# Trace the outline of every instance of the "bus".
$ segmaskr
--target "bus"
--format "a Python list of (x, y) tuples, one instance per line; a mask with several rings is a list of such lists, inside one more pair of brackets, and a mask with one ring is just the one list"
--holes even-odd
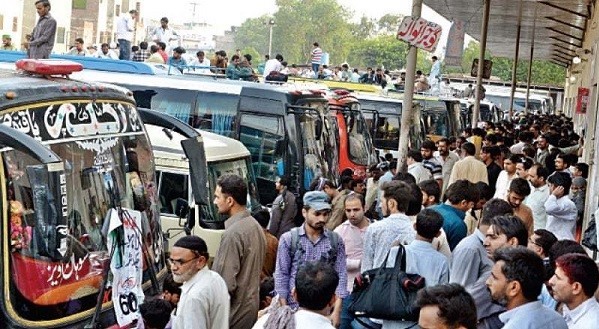
[[(484, 122), (488, 121), (496, 123), (500, 122), (504, 118), (504, 114), (502, 110), (493, 103), (486, 100), (480, 100), (480, 109), (479, 118), (476, 122)], [(462, 121), (464, 122), (466, 127), (471, 127), (472, 123), (472, 115), (474, 107), (474, 99), (460, 99)]]
[(335, 90), (328, 93), (329, 105), (331, 116), (336, 120), (339, 131), (339, 167), (340, 173), (347, 169), (351, 169), (355, 178), (366, 179), (366, 170), (373, 164), (379, 163), (378, 162), (370, 132), (363, 114), (360, 108), (360, 101), (348, 91), (344, 90)]
[[(359, 100), (362, 112), (367, 126), (373, 138), (373, 145), (381, 157), (388, 153), (392, 154), (394, 158), (398, 158), (399, 137), (403, 103), (403, 101), (395, 98), (370, 94), (355, 93), (355, 97)], [(423, 123), (420, 119), (421, 113), (421, 108), (419, 102), (414, 102), (414, 114), (411, 123), (409, 143), (410, 147), (419, 149), (421, 143), (425, 138), (423, 127)]]
[[(14, 71), (0, 70), (0, 116), (2, 124), (0, 144), (0, 197), (2, 242), (1, 283), (0, 322), (7, 328), (68, 328), (125, 326), (136, 318), (144, 294), (158, 293), (159, 282), (167, 273), (163, 252), (163, 238), (160, 224), (153, 155), (149, 140), (131, 92), (108, 84), (83, 82), (64, 77), (82, 68), (78, 63), (48, 60), (21, 60), (16, 66), (30, 73), (22, 74)], [(136, 274), (124, 279), (121, 268), (134, 269)], [(135, 288), (144, 289), (140, 297)]]
[[(145, 124), (150, 139), (156, 165), (157, 185), (162, 228), (168, 241), (168, 251), (172, 247), (175, 241), (185, 234), (191, 234), (199, 236), (206, 241), (209, 254), (213, 257), (218, 249), (224, 227), (224, 221), (212, 202), (218, 177), (224, 174), (236, 174), (244, 178), (248, 186), (248, 208), (252, 210), (259, 207), (256, 184), (251, 165), (251, 155), (247, 148), (239, 141), (220, 135), (204, 131), (198, 131), (202, 137), (205, 155), (205, 161), (201, 163), (191, 163), (205, 168), (208, 186), (205, 199), (196, 201), (192, 192), (193, 188), (190, 176), (190, 162), (181, 146), (181, 141), (185, 138), (181, 134), (169, 131), (160, 126)], [(190, 217), (186, 216), (185, 210), (192, 204), (199, 205), (191, 209)]]
[(422, 108), (421, 115), (426, 136), (435, 142), (444, 137), (459, 136), (466, 127), (466, 123), (461, 114), (461, 107), (459, 99), (426, 96), (422, 95), (414, 95), (414, 100), (419, 102)]
[(328, 101), (320, 91), (296, 88), (292, 85), (277, 86), (255, 83), (216, 79), (198, 76), (146, 76), (109, 72), (78, 72), (77, 77), (93, 81), (99, 81), (117, 84), (132, 91), (138, 106), (169, 114), (193, 127), (239, 140), (250, 151), (260, 204), (265, 205), (272, 204), (277, 195), (275, 184), (276, 178), (284, 175), (290, 178), (289, 190), (301, 198), (315, 178), (323, 177), (337, 182), (339, 176), (338, 143), (339, 138), (337, 124), (328, 114)]

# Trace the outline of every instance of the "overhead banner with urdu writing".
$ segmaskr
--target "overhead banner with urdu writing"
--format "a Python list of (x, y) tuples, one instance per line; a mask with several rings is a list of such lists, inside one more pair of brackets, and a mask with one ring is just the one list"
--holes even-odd
[(465, 33), (465, 26), (463, 21), (459, 20), (455, 20), (452, 24), (449, 30), (444, 61), (445, 66), (461, 67), (463, 54)]
[(400, 26), (397, 35), (397, 39), (404, 41), (415, 47), (431, 52), (434, 52), (442, 34), (442, 27), (436, 23), (430, 22), (420, 17), (418, 19), (411, 16), (405, 16)]
[(587, 106), (588, 108), (590, 90), (587, 88), (579, 87), (578, 90), (577, 102), (576, 109), (576, 113), (579, 114), (585, 114), (587, 111)]

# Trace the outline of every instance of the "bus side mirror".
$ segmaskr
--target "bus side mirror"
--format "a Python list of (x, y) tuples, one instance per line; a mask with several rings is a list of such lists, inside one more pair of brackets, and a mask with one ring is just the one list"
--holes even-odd
[(187, 200), (186, 200), (182, 198), (177, 198), (176, 201), (176, 208), (174, 211), (175, 215), (177, 215), (180, 219), (183, 218), (187, 217), (188, 214), (190, 209)]

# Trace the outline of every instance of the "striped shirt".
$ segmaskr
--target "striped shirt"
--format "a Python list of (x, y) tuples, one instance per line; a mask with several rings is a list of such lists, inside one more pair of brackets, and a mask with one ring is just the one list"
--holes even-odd
[(443, 175), (442, 173), (443, 167), (440, 162), (436, 158), (432, 157), (429, 159), (424, 159), (422, 162), (423, 166), (430, 171), (433, 176), (434, 180), (441, 180), (443, 179)]
[(313, 49), (311, 55), (311, 63), (316, 64), (321, 64), (322, 56), (323, 53), (321, 48), (319, 47), (317, 47)]

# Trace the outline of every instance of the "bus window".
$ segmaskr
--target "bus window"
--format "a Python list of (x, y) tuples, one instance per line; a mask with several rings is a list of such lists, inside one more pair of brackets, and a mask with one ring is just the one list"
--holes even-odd
[(351, 111), (345, 111), (343, 114), (345, 121), (347, 124), (347, 131), (349, 139), (349, 145), (348, 145), (350, 160), (355, 163), (361, 165), (367, 165), (376, 162), (376, 158), (371, 157), (371, 152), (373, 148), (369, 137), (370, 133), (366, 124), (364, 118), (358, 110), (353, 110)]
[(282, 117), (270, 116), (263, 116), (246, 113), (242, 113), (240, 121), (240, 140), (248, 149), (252, 157), (252, 163), (254, 174), (255, 174), (260, 194), (260, 201), (264, 204), (271, 203), (278, 193), (274, 190), (274, 183), (277, 176), (283, 175), (288, 173), (284, 165), (284, 154), (277, 154), (277, 145), (284, 143), (285, 137), (285, 129)]
[(159, 178), (159, 183), (158, 193), (160, 205), (160, 213), (172, 215), (175, 216), (175, 211), (177, 199), (189, 200), (188, 175), (178, 173), (164, 172), (156, 173)]
[(189, 90), (158, 88), (155, 90), (150, 89), (144, 90), (139, 90), (145, 87), (138, 87), (125, 85), (123, 86), (133, 90), (134, 97), (139, 107), (143, 108), (147, 108), (168, 114), (184, 122), (191, 123), (191, 117), (196, 91)]
[(229, 137), (234, 137), (235, 114), (236, 115), (239, 97), (231, 94), (223, 94), (199, 92), (196, 101), (196, 108), (191, 117), (190, 125), (196, 128), (212, 132)]
[[(217, 179), (224, 174), (235, 174), (244, 178), (246, 183), (248, 186), (248, 203), (246, 204), (247, 208), (251, 210), (259, 207), (258, 196), (258, 190), (254, 181), (250, 160), (249, 158), (221, 161), (208, 163), (208, 169), (209, 181), (210, 195), (214, 195)], [(207, 216), (209, 221), (222, 221), (226, 219), (218, 215), (217, 207), (211, 202), (208, 209), (210, 216)], [(202, 213), (206, 214), (206, 209)]]
[(396, 115), (389, 115), (381, 113), (378, 119), (377, 126), (375, 133), (375, 143), (376, 147), (386, 149), (398, 149), (398, 143), (400, 127), (399, 117)]
[(443, 136), (444, 137), (449, 136), (449, 128), (447, 114), (445, 110), (443, 111), (433, 111), (431, 112), (425, 111), (424, 118), (425, 116), (425, 123), (427, 135)]

